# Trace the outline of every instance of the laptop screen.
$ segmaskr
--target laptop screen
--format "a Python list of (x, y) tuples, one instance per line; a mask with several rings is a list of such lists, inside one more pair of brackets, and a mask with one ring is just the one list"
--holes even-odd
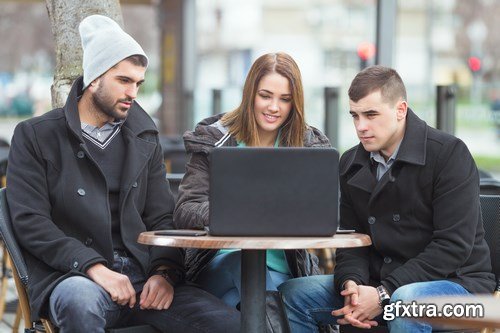
[(226, 236), (330, 236), (334, 234), (338, 225), (338, 171), (339, 153), (333, 148), (254, 148), (221, 147), (214, 149), (210, 157), (209, 230), (211, 235)]

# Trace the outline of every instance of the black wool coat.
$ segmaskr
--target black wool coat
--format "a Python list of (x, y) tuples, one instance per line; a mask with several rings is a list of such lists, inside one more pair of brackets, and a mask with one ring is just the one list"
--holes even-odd
[[(104, 175), (90, 155), (82, 134), (77, 105), (78, 96), (82, 93), (83, 79), (79, 78), (74, 84), (65, 106), (51, 111), (41, 116), (21, 122), (15, 129), (9, 156), (7, 176), (8, 180), (7, 198), (16, 236), (24, 252), (29, 274), (28, 292), (34, 321), (48, 314), (47, 300), (56, 284), (68, 277), (76, 275), (86, 276), (86, 271), (92, 264), (101, 263), (111, 267), (113, 263), (113, 251), (111, 233), (111, 218), (108, 201), (108, 191)], [(148, 230), (171, 229), (174, 200), (165, 176), (162, 151), (158, 139), (158, 132), (152, 120), (135, 101), (122, 128), (126, 154), (124, 163), (119, 200), (121, 234), (125, 247), (138, 261), (146, 274), (150, 274), (153, 269), (160, 265), (167, 265), (183, 271), (183, 255), (180, 249), (161, 247), (150, 247), (136, 243), (139, 233)]]
[(340, 182), (341, 186), (340, 221), (342, 227), (370, 235), (373, 244), (369, 247), (353, 249), (338, 249), (337, 254), (337, 264), (335, 268), (335, 284), (337, 292), (348, 278), (362, 284), (376, 286), (382, 284), (392, 293), (399, 287), (412, 283), (439, 280), (449, 280), (459, 284), (472, 293), (488, 293), (494, 291), (495, 281), (492, 273), (488, 246), (484, 239), (484, 233), (479, 204), (479, 178), (475, 163), (465, 144), (455, 137), (430, 127), (409, 109), (404, 137), (393, 165), (377, 183), (370, 155), (361, 144), (344, 153), (340, 163)]

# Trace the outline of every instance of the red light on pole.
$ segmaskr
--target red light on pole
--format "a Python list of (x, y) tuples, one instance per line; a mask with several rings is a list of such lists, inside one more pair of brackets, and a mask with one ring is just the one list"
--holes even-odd
[(376, 49), (374, 44), (369, 42), (363, 42), (358, 45), (357, 52), (358, 55), (361, 60), (366, 61), (374, 56), (375, 54)]
[(473, 57), (473, 56), (468, 58), (468, 65), (471, 71), (474, 72), (478, 72), (481, 68), (481, 59), (477, 57)]

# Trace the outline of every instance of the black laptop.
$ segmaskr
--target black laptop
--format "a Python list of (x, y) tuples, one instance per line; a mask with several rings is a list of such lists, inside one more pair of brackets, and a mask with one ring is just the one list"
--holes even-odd
[(339, 153), (333, 148), (282, 148), (222, 147), (213, 149), (210, 162), (209, 225), (209, 235), (219, 236), (331, 236), (336, 232), (338, 224), (338, 173)]

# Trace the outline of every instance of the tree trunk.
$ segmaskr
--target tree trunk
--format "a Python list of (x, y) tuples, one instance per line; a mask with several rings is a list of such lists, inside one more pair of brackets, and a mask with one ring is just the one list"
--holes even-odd
[(110, 17), (123, 26), (123, 20), (119, 0), (45, 0), (55, 42), (56, 66), (54, 77), (54, 81), (51, 88), (52, 102), (53, 108), (62, 107), (65, 103), (73, 81), (82, 74), (82, 52), (81, 41), (78, 29), (79, 24), (83, 18), (95, 14), (100, 14)]

